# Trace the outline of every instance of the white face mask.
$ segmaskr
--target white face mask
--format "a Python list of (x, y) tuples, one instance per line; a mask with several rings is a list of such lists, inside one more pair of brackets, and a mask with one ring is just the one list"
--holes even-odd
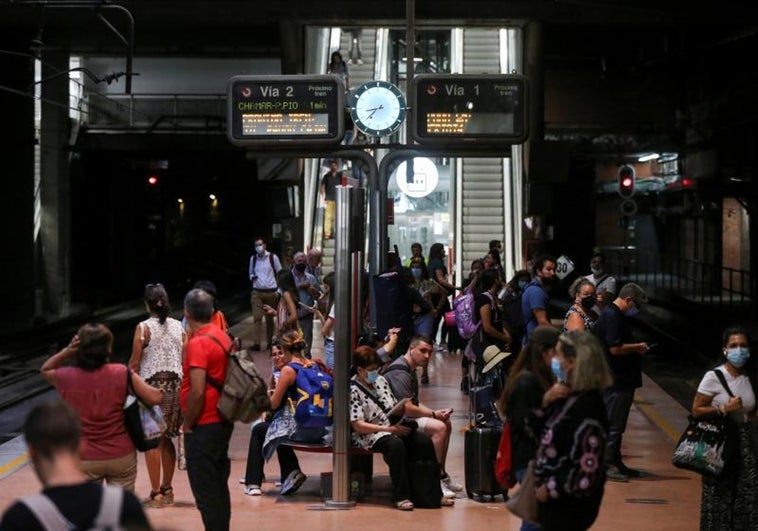
[(262, 254), (264, 251), (264, 246), (262, 245), (256, 245), (255, 248), (257, 254)]

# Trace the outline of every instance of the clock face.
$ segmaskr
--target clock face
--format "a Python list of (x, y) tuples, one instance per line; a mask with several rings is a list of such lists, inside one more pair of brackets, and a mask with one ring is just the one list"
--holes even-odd
[(403, 123), (406, 113), (406, 102), (405, 97), (399, 89), (394, 84), (384, 81), (371, 81), (358, 86), (353, 96), (353, 105), (351, 109), (351, 116), (357, 128), (367, 135), (372, 136), (384, 136), (395, 132)]

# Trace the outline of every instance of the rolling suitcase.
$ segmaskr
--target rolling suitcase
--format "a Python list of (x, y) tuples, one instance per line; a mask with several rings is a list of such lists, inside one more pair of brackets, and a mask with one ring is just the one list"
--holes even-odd
[[(496, 412), (486, 418), (481, 415), (481, 411), (487, 407), (491, 407), (492, 398), (490, 393), (485, 392), (489, 386), (481, 386), (484, 388), (474, 387), (469, 394), (470, 398), (470, 425), (464, 436), (464, 464), (465, 486), (468, 497), (480, 501), (489, 501), (492, 497), (502, 494), (506, 496), (495, 477), (495, 461), (502, 432), (502, 424)], [(478, 404), (476, 400), (489, 402), (489, 404)]]
[(465, 432), (464, 443), (465, 486), (468, 497), (481, 501), (488, 501), (492, 497), (504, 494), (495, 476), (495, 461), (502, 432), (501, 428), (472, 426)]

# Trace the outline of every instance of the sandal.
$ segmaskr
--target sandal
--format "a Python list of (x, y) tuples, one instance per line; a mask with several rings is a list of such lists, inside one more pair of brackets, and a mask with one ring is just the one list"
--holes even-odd
[(415, 508), (414, 507), (413, 503), (408, 499), (404, 499), (404, 500), (399, 501), (395, 504), (397, 509), (401, 510), (402, 511), (411, 511)]
[(441, 500), (441, 506), (445, 507), (454, 506), (455, 500), (454, 498), (445, 497), (443, 496)]
[(149, 496), (142, 501), (142, 505), (146, 507), (153, 508), (162, 508), (162, 497), (160, 489), (157, 491), (151, 491)]
[(161, 501), (162, 505), (173, 505), (174, 501), (174, 496), (173, 489), (171, 485), (165, 485), (160, 487), (160, 493), (162, 497)]

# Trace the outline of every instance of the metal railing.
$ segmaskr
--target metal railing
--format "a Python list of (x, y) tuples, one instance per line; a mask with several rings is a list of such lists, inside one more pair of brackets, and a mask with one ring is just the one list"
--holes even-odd
[(661, 289), (695, 303), (723, 306), (731, 306), (752, 304), (756, 285), (755, 276), (749, 271), (731, 268), (677, 256), (645, 252), (638, 249), (622, 248), (603, 249), (607, 262), (607, 270), (616, 274), (620, 280), (639, 283), (643, 287)]
[(225, 128), (226, 120), (226, 94), (132, 94), (126, 95), (90, 93), (86, 96), (84, 106), (87, 112), (83, 114), (83, 123), (91, 128), (104, 129), (214, 129)]

